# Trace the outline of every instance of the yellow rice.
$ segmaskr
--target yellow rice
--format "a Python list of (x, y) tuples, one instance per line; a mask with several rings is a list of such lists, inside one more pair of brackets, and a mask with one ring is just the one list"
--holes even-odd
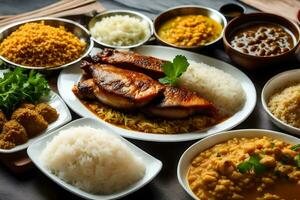
[(76, 36), (71, 33), (66, 31), (65, 27), (62, 26), (58, 27), (54, 27), (47, 25), (43, 23), (27, 23), (21, 26), (4, 40), (0, 45), (0, 55), (13, 62), (19, 64), (28, 66), (41, 67), (54, 67), (62, 65), (70, 62), (80, 57), (86, 46), (85, 42), (79, 40)]

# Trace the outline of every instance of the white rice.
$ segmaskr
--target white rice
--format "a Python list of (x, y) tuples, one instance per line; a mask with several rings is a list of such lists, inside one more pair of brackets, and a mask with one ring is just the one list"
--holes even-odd
[(108, 44), (118, 46), (127, 46), (136, 44), (142, 41), (150, 35), (150, 31), (148, 23), (144, 20), (139, 19), (135, 17), (131, 17), (127, 15), (114, 15), (116, 16), (106, 17), (100, 21), (95, 23), (94, 27), (91, 29), (91, 33), (94, 38), (99, 41)]
[(232, 115), (238, 111), (244, 105), (245, 99), (245, 93), (241, 85), (238, 80), (231, 75), (221, 70), (203, 63), (198, 63), (193, 61), (189, 61), (190, 64), (187, 70), (178, 80), (178, 84), (198, 93), (200, 95), (206, 98), (212, 102), (218, 109), (221, 115)]
[(96, 129), (89, 127), (76, 127), (62, 131), (49, 142), (41, 155), (41, 160), (45, 166), (53, 173), (63, 180), (85, 191), (98, 194), (109, 194), (123, 189), (134, 183), (143, 177), (145, 173), (145, 166), (142, 162), (142, 159), (138, 157), (130, 150), (128, 146), (117, 137), (110, 134), (105, 130), (101, 129)]

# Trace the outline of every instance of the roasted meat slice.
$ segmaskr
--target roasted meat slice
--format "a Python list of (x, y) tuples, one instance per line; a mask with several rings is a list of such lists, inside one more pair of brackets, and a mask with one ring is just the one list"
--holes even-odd
[(83, 79), (78, 82), (78, 84), (73, 87), (73, 93), (81, 99), (96, 99), (95, 95), (94, 94), (94, 90), (95, 86), (94, 82), (92, 78), (88, 79)]
[(179, 88), (171, 86), (165, 86), (164, 96), (160, 102), (156, 104), (147, 106), (145, 109), (146, 113), (153, 115), (162, 117), (167, 118), (183, 118), (198, 113), (204, 114), (210, 116), (214, 116), (217, 111), (213, 104), (195, 93), (183, 88)]
[[(97, 55), (100, 60), (100, 62), (116, 66), (120, 68), (126, 69), (134, 71), (141, 72), (155, 79), (157, 79), (165, 76), (163, 70), (162, 71), (162, 66), (165, 61), (149, 56), (143, 56), (139, 54), (129, 51), (121, 51), (110, 49), (104, 49), (101, 53)], [(98, 62), (97, 58), (93, 58), (93, 62)]]
[[(160, 95), (163, 88), (163, 86), (156, 81), (144, 74), (136, 72), (115, 67), (111, 65), (101, 64), (94, 64), (92, 65), (86, 65), (82, 68), (86, 73), (90, 74), (93, 78), (94, 85), (93, 90), (94, 95), (102, 102), (116, 108), (123, 109), (131, 109), (143, 106), (150, 102), (153, 99)], [(80, 85), (78, 85), (78, 89), (80, 90)], [(88, 88), (84, 91), (90, 91)]]

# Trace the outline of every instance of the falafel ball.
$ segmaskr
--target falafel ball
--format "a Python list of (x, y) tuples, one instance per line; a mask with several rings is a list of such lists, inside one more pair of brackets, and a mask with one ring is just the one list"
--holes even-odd
[(51, 123), (57, 120), (59, 116), (58, 112), (52, 107), (49, 104), (45, 103), (41, 103), (36, 105), (35, 109), (39, 114), (43, 116), (45, 120), (49, 123)]
[(27, 108), (31, 110), (34, 110), (35, 109), (35, 105), (30, 103), (23, 103), (18, 107), (21, 108)]
[(27, 136), (25, 128), (19, 123), (15, 120), (10, 120), (4, 124), (2, 134), (2, 140), (5, 141), (13, 143), (17, 145), (26, 143), (28, 140), (28, 136)]
[(2, 130), (3, 126), (5, 123), (6, 121), (7, 123), (7, 120), (5, 115), (0, 109), (0, 133)]
[(29, 138), (31, 138), (39, 134), (45, 130), (46, 128), (47, 130), (48, 125), (47, 121), (43, 118), (44, 117), (37, 112), (38, 111), (27, 109), (29, 108), (17, 108), (13, 113), (11, 117), (11, 119), (13, 119), (19, 122), (24, 127)]

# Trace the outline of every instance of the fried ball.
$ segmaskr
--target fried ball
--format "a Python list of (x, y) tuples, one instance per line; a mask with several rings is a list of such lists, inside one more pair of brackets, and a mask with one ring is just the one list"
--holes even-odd
[(19, 123), (15, 120), (10, 120), (4, 124), (2, 134), (2, 140), (5, 141), (13, 143), (17, 145), (26, 143), (28, 140), (28, 136), (27, 136), (25, 128)]
[(23, 103), (18, 107), (21, 108), (27, 108), (31, 110), (34, 110), (35, 109), (35, 105), (30, 103)]
[(27, 108), (17, 108), (13, 113), (11, 119), (15, 119), (17, 121), (22, 125), (23, 125), (26, 131), (29, 138), (31, 138), (39, 134), (45, 130), (46, 128), (47, 130), (48, 125), (47, 121), (37, 112), (35, 110), (31, 110)]
[(5, 123), (6, 121), (7, 123), (7, 120), (5, 115), (0, 109), (0, 133), (2, 130), (3, 126)]
[(58, 112), (52, 107), (49, 105), (45, 103), (41, 103), (36, 105), (35, 109), (39, 114), (43, 116), (45, 120), (49, 123), (51, 123), (57, 120), (59, 116)]

